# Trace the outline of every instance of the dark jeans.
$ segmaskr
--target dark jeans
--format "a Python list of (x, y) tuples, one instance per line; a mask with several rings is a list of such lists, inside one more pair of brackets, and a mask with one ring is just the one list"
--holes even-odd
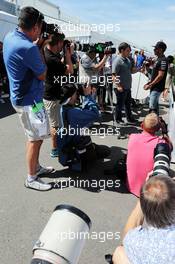
[(129, 119), (132, 117), (131, 110), (131, 90), (126, 90), (122, 92), (117, 91), (117, 89), (115, 89), (116, 97), (117, 97), (116, 114), (116, 119), (118, 120), (122, 119), (122, 110), (124, 106), (125, 108), (125, 110), (126, 118)]

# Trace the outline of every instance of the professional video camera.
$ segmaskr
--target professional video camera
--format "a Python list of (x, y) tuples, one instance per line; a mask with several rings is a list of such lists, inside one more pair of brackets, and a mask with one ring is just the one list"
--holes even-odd
[(106, 54), (115, 54), (116, 52), (116, 48), (112, 47), (113, 45), (113, 44), (110, 40), (110, 42), (101, 43), (89, 44), (81, 44), (78, 42), (74, 43), (74, 49), (78, 51), (86, 52), (90, 52)]
[(62, 36), (62, 39), (66, 38), (65, 37), (64, 33), (62, 32), (61, 31), (60, 27), (56, 24), (47, 24), (44, 20), (43, 22), (41, 32), (43, 39), (48, 39), (49, 35), (53, 34), (54, 35), (58, 35), (58, 34)]

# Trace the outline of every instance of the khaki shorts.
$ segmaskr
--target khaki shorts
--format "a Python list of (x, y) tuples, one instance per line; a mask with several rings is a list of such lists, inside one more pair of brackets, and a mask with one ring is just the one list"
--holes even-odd
[(52, 101), (46, 100), (44, 99), (43, 101), (48, 115), (49, 121), (51, 127), (55, 128), (59, 127), (60, 121), (60, 110), (61, 106), (58, 100)]
[(46, 138), (50, 137), (50, 129), (48, 117), (46, 111), (44, 111), (45, 114), (43, 120), (35, 118), (37, 119), (35, 120), (39, 122), (35, 125), (31, 117), (31, 106), (13, 106), (16, 111), (17, 112), (21, 123), (23, 128), (24, 128), (25, 134), (27, 137), (29, 141), (37, 141), (42, 140)]

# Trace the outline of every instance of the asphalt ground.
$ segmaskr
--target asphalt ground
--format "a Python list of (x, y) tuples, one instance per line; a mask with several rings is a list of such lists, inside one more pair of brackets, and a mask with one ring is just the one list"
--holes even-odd
[[(69, 204), (77, 207), (85, 212), (92, 219), (92, 227), (91, 232), (96, 235), (88, 239), (82, 252), (79, 261), (82, 264), (99, 264), (106, 263), (103, 256), (107, 253), (112, 253), (120, 241), (117, 236), (121, 233), (129, 215), (136, 203), (137, 198), (127, 192), (122, 184), (121, 187), (107, 188), (103, 190), (103, 186), (85, 188), (77, 186), (75, 187), (68, 187), (63, 189), (55, 188), (47, 192), (40, 192), (24, 188), (24, 182), (26, 177), (25, 148), (25, 143), (26, 139), (18, 119), (17, 115), (13, 110), (7, 98), (5, 98), (6, 104), (0, 104), (0, 175), (1, 179), (0, 190), (0, 199), (1, 203), (0, 210), (0, 263), (5, 264), (29, 264), (32, 257), (32, 248), (51, 215), (54, 208), (60, 204)], [(120, 129), (123, 135), (127, 137), (119, 140), (116, 135), (103, 137), (103, 135), (91, 137), (95, 143), (106, 145), (111, 148), (111, 156), (103, 161), (99, 161), (94, 165), (90, 166), (88, 172), (83, 173), (73, 173), (61, 166), (56, 159), (50, 158), (50, 140), (45, 140), (41, 150), (40, 161), (41, 165), (54, 167), (56, 171), (47, 178), (43, 178), (48, 182), (68, 181), (69, 177), (74, 180), (79, 179), (95, 179), (99, 182), (102, 180), (116, 180), (115, 176), (108, 176), (104, 175), (104, 170), (112, 168), (113, 164), (126, 152), (129, 133), (138, 133), (140, 130), (138, 121), (137, 126), (124, 126)], [(103, 127), (112, 126), (112, 116), (107, 112), (103, 117), (101, 126), (97, 122), (96, 127)], [(135, 110), (134, 115), (139, 117), (139, 121), (149, 112), (146, 106)], [(161, 113), (167, 121), (167, 105), (161, 105)], [(114, 233), (114, 239), (108, 237), (109, 232)]]

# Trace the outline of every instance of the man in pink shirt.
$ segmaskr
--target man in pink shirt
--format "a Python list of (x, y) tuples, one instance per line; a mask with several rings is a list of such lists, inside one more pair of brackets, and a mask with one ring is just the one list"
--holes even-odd
[(141, 195), (140, 194), (140, 190), (145, 181), (147, 176), (149, 172), (153, 170), (154, 160), (154, 149), (158, 143), (165, 143), (166, 141), (155, 134), (160, 128), (160, 124), (158, 116), (154, 113), (151, 113), (146, 116), (141, 125), (143, 132), (140, 134), (131, 134), (129, 138), (128, 146), (127, 163), (127, 186), (130, 192), (137, 196)]

